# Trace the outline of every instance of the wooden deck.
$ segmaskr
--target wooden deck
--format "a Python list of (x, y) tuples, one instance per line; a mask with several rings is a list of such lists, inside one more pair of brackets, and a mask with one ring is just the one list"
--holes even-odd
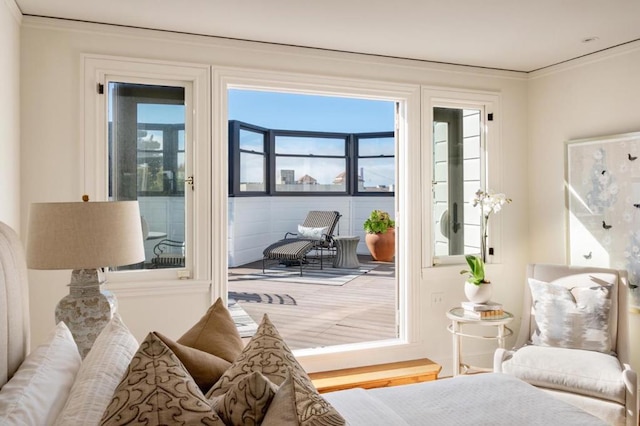
[(395, 307), (396, 297), (395, 263), (375, 262), (368, 256), (358, 256), (362, 265), (376, 265), (375, 269), (340, 286), (289, 282), (278, 282), (263, 280), (254, 275), (250, 280), (246, 275), (262, 273), (262, 261), (229, 269), (229, 292), (242, 293), (242, 297), (235, 298), (241, 307), (253, 318), (256, 323), (260, 322), (263, 314), (267, 313), (291, 349), (312, 348), (393, 338), (397, 336)]

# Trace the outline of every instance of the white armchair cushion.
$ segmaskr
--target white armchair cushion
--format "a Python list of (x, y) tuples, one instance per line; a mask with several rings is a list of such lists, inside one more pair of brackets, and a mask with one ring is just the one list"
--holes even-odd
[(532, 296), (532, 304), (537, 326), (531, 337), (532, 343), (536, 345), (589, 350), (609, 353), (612, 349), (612, 342), (610, 330), (610, 317), (612, 302), (612, 285), (604, 285), (594, 284), (587, 286), (566, 287), (529, 278), (529, 285)]
[(521, 348), (512, 354), (511, 358), (502, 363), (502, 371), (515, 376), (535, 386), (581, 394), (617, 402), (624, 405), (626, 396), (622, 371), (623, 367), (616, 357), (595, 351), (537, 346), (533, 345)]

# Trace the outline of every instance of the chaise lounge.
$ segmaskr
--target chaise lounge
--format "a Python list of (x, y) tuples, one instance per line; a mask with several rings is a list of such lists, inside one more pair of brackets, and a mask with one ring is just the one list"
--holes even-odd
[(268, 260), (273, 260), (290, 265), (298, 265), (300, 269), (300, 276), (302, 276), (302, 269), (304, 264), (308, 263), (307, 255), (312, 251), (316, 250), (320, 252), (319, 260), (321, 270), (323, 266), (323, 251), (333, 249), (333, 235), (341, 215), (338, 211), (310, 211), (307, 216), (302, 225), (298, 225), (298, 233), (286, 232), (284, 238), (268, 246), (263, 252), (263, 275), (265, 272), (265, 265)]

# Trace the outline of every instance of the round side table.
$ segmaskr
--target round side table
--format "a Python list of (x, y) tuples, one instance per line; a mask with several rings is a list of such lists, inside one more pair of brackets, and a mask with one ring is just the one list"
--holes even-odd
[(337, 249), (336, 256), (333, 263), (333, 267), (338, 268), (345, 268), (352, 269), (359, 268), (360, 266), (356, 251), (360, 238), (357, 236), (337, 236), (333, 238)]
[[(488, 340), (496, 340), (500, 348), (504, 348), (505, 338), (512, 335), (513, 331), (505, 325), (513, 321), (513, 316), (510, 312), (505, 311), (503, 316), (498, 318), (478, 319), (465, 316), (465, 310), (461, 307), (456, 307), (449, 310), (446, 315), (452, 321), (447, 330), (453, 334), (453, 375), (455, 376), (473, 371), (490, 371), (487, 369), (483, 369), (464, 364), (461, 359), (461, 337), (465, 337)], [(497, 327), (497, 334), (488, 336), (474, 334), (470, 334), (462, 332), (462, 324), (469, 324), (494, 327)]]

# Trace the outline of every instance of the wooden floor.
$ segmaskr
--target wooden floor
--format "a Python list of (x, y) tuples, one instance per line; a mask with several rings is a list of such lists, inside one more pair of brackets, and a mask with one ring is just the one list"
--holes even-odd
[(229, 269), (229, 292), (248, 293), (237, 300), (241, 307), (259, 324), (263, 315), (266, 312), (291, 349), (312, 348), (387, 339), (396, 337), (396, 321), (395, 308), (396, 292), (395, 263), (372, 261), (369, 256), (359, 256), (360, 263), (364, 265), (376, 265), (375, 269), (348, 282), (341, 286), (276, 282), (257, 279), (246, 279), (246, 274), (262, 274), (262, 261)]

